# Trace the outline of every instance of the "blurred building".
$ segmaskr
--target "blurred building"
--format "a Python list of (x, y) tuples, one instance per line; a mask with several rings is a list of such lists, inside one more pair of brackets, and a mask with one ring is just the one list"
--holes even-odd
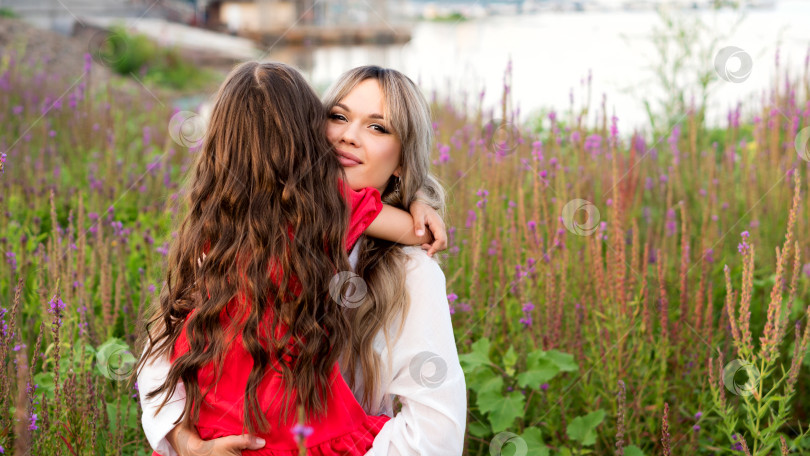
[(225, 25), (229, 30), (255, 32), (272, 32), (280, 28), (287, 28), (295, 26), (351, 26), (360, 27), (377, 25), (381, 23), (402, 23), (404, 0), (376, 0), (371, 2), (360, 0), (333, 0), (327, 1), (301, 0), (206, 0), (200, 5), (208, 11), (211, 19)]
[(198, 8), (205, 11), (206, 19), (205, 24), (209, 27), (265, 41), (283, 38), (286, 42), (384, 42), (407, 41), (411, 36), (404, 22), (404, 0), (333, 0), (327, 1), (305, 0), (198, 0)]

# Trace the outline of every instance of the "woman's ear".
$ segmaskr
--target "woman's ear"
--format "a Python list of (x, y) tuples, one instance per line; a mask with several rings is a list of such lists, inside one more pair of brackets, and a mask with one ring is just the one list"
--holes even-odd
[(395, 177), (399, 178), (401, 173), (401, 165), (394, 170), (393, 174)]

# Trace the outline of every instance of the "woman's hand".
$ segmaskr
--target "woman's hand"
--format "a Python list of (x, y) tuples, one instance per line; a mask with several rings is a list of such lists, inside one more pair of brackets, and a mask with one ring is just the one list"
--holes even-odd
[(446, 250), (447, 246), (447, 236), (445, 224), (437, 211), (427, 204), (419, 200), (411, 202), (409, 210), (414, 220), (414, 230), (418, 236), (425, 236), (425, 227), (427, 226), (432, 234), (433, 240), (432, 244), (428, 243), (422, 244), (422, 249), (427, 250), (428, 255), (431, 256), (438, 251)]
[(248, 434), (228, 436), (210, 440), (202, 440), (196, 430), (187, 428), (181, 425), (177, 425), (167, 434), (166, 438), (178, 454), (180, 456), (241, 456), (241, 450), (245, 449), (254, 450), (264, 448), (265, 440)]

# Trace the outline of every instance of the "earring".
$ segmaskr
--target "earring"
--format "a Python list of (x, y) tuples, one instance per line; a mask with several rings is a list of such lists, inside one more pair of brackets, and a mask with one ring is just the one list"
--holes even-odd
[(400, 185), (401, 179), (398, 177), (396, 177), (396, 182), (395, 184), (394, 193), (399, 193), (400, 191)]

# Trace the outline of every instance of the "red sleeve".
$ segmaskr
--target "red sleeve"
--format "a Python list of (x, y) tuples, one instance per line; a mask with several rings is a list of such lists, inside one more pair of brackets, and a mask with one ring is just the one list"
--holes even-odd
[(347, 232), (346, 249), (350, 251), (354, 244), (360, 236), (376, 218), (382, 210), (382, 205), (380, 193), (377, 189), (369, 187), (359, 191), (355, 191), (346, 186), (344, 191), (351, 208), (351, 212), (349, 226)]

